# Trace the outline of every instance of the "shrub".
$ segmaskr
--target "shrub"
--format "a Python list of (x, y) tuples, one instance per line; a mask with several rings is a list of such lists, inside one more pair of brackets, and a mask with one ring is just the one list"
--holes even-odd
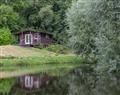
[(19, 37), (18, 36), (14, 36), (13, 38), (12, 36), (12, 44), (17, 45), (18, 45), (19, 41)]
[(5, 45), (13, 43), (12, 42), (12, 38), (13, 38), (11, 33), (9, 29), (7, 28), (1, 28), (0, 31), (0, 45)]
[(56, 53), (65, 54), (69, 53), (69, 51), (70, 51), (68, 47), (61, 45), (51, 45), (47, 47), (46, 50), (51, 51)]
[(42, 49), (45, 47), (44, 44), (43, 45), (42, 43), (33, 47), (37, 48)]

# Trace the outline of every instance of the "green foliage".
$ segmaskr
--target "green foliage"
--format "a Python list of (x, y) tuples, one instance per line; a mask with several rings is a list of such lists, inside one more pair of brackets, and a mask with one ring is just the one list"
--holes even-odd
[(41, 9), (36, 16), (36, 14), (31, 15), (29, 18), (31, 22), (30, 22), (34, 27), (39, 29), (39, 28), (43, 30), (43, 31), (47, 31), (48, 32), (49, 31), (50, 32), (54, 31), (52, 29), (52, 24), (54, 16), (54, 14), (52, 10), (51, 11), (51, 6), (47, 6), (42, 8)]
[[(88, 18), (90, 10), (88, 0), (82, 1), (84, 0), (78, 0), (78, 1), (73, 3), (72, 7), (68, 10), (67, 15), (67, 20), (69, 28), (68, 33), (70, 37), (70, 45), (74, 50), (76, 54), (82, 54), (83, 58), (87, 61), (90, 59), (96, 59), (93, 57), (95, 57), (94, 53), (95, 43), (95, 38), (94, 40), (96, 32), (95, 29), (92, 19)], [(90, 58), (91, 57), (93, 58)]]
[(11, 33), (9, 29), (7, 28), (1, 28), (0, 31), (0, 45), (4, 45), (11, 44), (13, 40), (11, 39), (13, 38)]
[(42, 43), (33, 47), (37, 48), (42, 49), (45, 47), (44, 44), (43, 45)]
[(72, 6), (69, 10), (67, 14), (67, 20), (69, 25), (69, 29), (70, 41), (71, 45), (75, 51), (77, 51), (78, 54), (82, 53), (87, 57), (92, 55), (95, 60), (96, 58), (98, 62), (96, 70), (101, 71), (106, 71), (110, 72), (115, 70), (116, 72), (120, 71), (119, 67), (120, 65), (120, 45), (117, 43), (120, 43), (120, 39), (119, 41), (120, 36), (119, 25), (120, 25), (119, 20), (120, 22), (119, 13), (119, 9), (120, 11), (119, 5), (120, 1), (118, 0), (79, 0), (76, 2), (74, 2)]
[(66, 54), (70, 52), (70, 49), (68, 47), (61, 45), (51, 45), (46, 48), (45, 49), (49, 51), (50, 51), (61, 54)]
[(0, 82), (0, 93), (5, 94), (5, 93), (8, 94), (11, 89), (14, 82), (14, 79), (1, 79)]
[[(63, 44), (67, 42), (67, 34), (65, 32), (67, 25), (66, 27), (65, 18), (65, 13), (67, 9), (71, 4), (71, 1), (73, 0), (0, 0), (0, 10), (5, 10), (3, 14), (2, 12), (0, 15), (0, 27), (6, 26), (10, 28), (12, 32), (14, 32), (18, 31), (22, 29), (30, 28), (35, 29), (40, 29), (44, 31), (52, 33), (57, 40), (57, 43), (59, 43)], [(6, 18), (6, 14), (8, 14), (7, 16)], [(63, 36), (65, 37), (62, 37)]]
[[(118, 0), (103, 0), (98, 2), (97, 2), (95, 6), (96, 6), (97, 9), (93, 9), (93, 10), (92, 14), (96, 13), (96, 16), (95, 14), (94, 19), (96, 19), (96, 23), (97, 22), (100, 24), (96, 24), (96, 29), (98, 30), (96, 40), (96, 44), (98, 51), (97, 55), (98, 61), (98, 63), (97, 70), (108, 71), (108, 72), (117, 71), (117, 72), (120, 71), (120, 67), (119, 69), (120, 63), (120, 43), (119, 45), (120, 41), (119, 39), (120, 35), (120, 20), (119, 16), (120, 18), (119, 9), (120, 11), (119, 5), (120, 1)], [(100, 18), (97, 18), (98, 17)]]
[(0, 27), (8, 27), (13, 31), (19, 28), (18, 24), (19, 22), (18, 23), (19, 17), (18, 13), (14, 12), (13, 7), (9, 6), (10, 5), (6, 5), (2, 4), (4, 5), (0, 5)]

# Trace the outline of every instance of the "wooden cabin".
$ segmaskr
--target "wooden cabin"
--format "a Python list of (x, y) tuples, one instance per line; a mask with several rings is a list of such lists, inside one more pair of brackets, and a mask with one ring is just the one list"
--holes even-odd
[(22, 46), (34, 46), (42, 44), (43, 46), (47, 46), (53, 43), (53, 39), (52, 35), (44, 32), (35, 31), (29, 30), (25, 30), (23, 31), (17, 32), (15, 35), (18, 37), (19, 41), (19, 45)]

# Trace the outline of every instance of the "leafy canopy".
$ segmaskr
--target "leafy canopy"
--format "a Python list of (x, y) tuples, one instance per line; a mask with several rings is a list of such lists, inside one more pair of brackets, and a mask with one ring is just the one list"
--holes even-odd
[(14, 29), (18, 28), (18, 25), (17, 27), (19, 19), (19, 14), (15, 12), (14, 13), (13, 7), (6, 5), (5, 6), (4, 4), (0, 6), (0, 27), (8, 27), (12, 30), (16, 30)]
[(5, 28), (0, 28), (0, 45), (5, 45), (13, 43), (12, 42), (12, 37), (13, 39), (10, 29), (3, 27)]
[(120, 13), (119, 15), (120, 7), (119, 8), (120, 1), (118, 0), (78, 0), (77, 2), (73, 2), (73, 4), (72, 6), (69, 10), (67, 14), (67, 19), (69, 27), (68, 33), (70, 37), (70, 44), (77, 54), (82, 54), (85, 56), (86, 60), (90, 58), (93, 62), (93, 60), (97, 60), (97, 66), (96, 70), (101, 71), (108, 71), (110, 72), (116, 70), (114, 71), (119, 71), (120, 65), (120, 23)]

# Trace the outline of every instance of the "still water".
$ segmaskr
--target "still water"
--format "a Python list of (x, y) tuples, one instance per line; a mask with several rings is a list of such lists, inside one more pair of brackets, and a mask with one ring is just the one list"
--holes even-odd
[(38, 74), (30, 74), (14, 78), (8, 79), (1, 79), (0, 82), (0, 95), (120, 95), (120, 76), (118, 75), (107, 75), (109, 74), (103, 75), (97, 75), (96, 73), (89, 70), (87, 70), (80, 68), (78, 68), (63, 76), (50, 76), (44, 73)]

